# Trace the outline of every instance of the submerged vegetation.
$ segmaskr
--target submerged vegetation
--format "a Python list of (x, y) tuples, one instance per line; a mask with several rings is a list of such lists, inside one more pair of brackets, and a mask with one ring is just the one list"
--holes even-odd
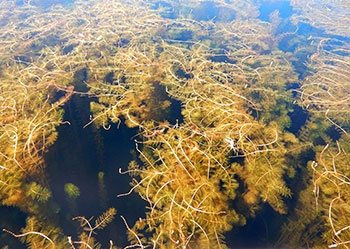
[[(127, 228), (130, 245), (125, 248), (226, 248), (225, 233), (236, 227), (243, 226), (267, 205), (283, 217), (282, 228), (272, 246), (287, 248), (347, 248), (350, 244), (350, 137), (350, 59), (349, 20), (350, 4), (346, 1), (314, 1), (290, 0), (295, 13), (284, 20), (277, 9), (269, 14), (269, 21), (259, 20), (259, 7), (264, 1), (237, 0), (189, 1), (79, 0), (64, 6), (54, 4), (43, 9), (37, 6), (40, 1), (25, 1), (21, 4), (16, 1), (2, 0), (0, 7), (0, 205), (17, 207), (27, 215), (26, 226), (19, 231), (3, 231), (20, 239), (29, 248), (102, 248), (95, 236), (96, 230), (105, 228), (115, 217), (118, 207), (108, 209), (104, 171), (98, 172), (98, 186), (103, 207), (108, 210), (93, 222), (82, 216), (72, 217), (81, 223), (77, 240), (66, 234), (59, 221), (60, 206), (53, 201), (46, 173), (44, 155), (57, 140), (57, 126), (69, 122), (63, 120), (63, 106), (76, 95), (87, 96), (91, 99), (90, 105), (91, 119), (85, 126), (109, 130), (112, 123), (138, 129), (135, 146), (138, 157), (130, 162), (128, 171), (118, 170), (122, 174), (130, 174), (132, 178), (130, 192), (118, 194), (118, 199), (135, 191), (147, 204), (146, 214), (130, 227), (125, 217), (121, 217)], [(68, 182), (63, 188), (73, 213), (78, 214), (77, 204), (80, 188)], [(175, 121), (171, 115), (176, 101), (181, 104), (181, 114)], [(298, 123), (293, 119), (299, 110), (308, 118)], [(119, 242), (110, 240), (108, 248), (117, 248)], [(307, 35), (300, 29), (310, 29)]]

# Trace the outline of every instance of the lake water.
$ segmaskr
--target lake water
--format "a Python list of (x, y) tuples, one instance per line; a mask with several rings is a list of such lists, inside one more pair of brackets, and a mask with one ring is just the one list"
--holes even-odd
[[(146, 1), (142, 4), (121, 1), (3, 1), (0, 6), (0, 48), (1, 56), (0, 79), (2, 136), (0, 141), (3, 169), (15, 163), (7, 156), (11, 135), (10, 128), (18, 124), (9, 117), (11, 103), (23, 103), (16, 96), (7, 98), (15, 91), (26, 96), (25, 104), (37, 93), (44, 105), (24, 104), (16, 118), (34, 124), (40, 115), (45, 116), (56, 108), (63, 113), (62, 120), (54, 121), (55, 117), (48, 118), (57, 129), (58, 135), (54, 143), (40, 152), (46, 169), (39, 173), (24, 174), (19, 192), (24, 200), (32, 195), (26, 194), (33, 181), (51, 190), (51, 198), (45, 202), (38, 201), (38, 197), (32, 197), (33, 209), (16, 200), (7, 188), (10, 176), (5, 174), (0, 179), (1, 189), (0, 226), (19, 235), (28, 217), (36, 217), (47, 224), (55, 224), (62, 237), (72, 236), (76, 241), (82, 231), (74, 217), (97, 217), (110, 208), (116, 208), (117, 214), (113, 221), (93, 236), (106, 249), (111, 239), (117, 247), (125, 247), (131, 244), (127, 228), (120, 216), (124, 217), (130, 227), (147, 216), (151, 221), (170, 216), (170, 222), (160, 220), (153, 230), (139, 230), (144, 242), (159, 230), (174, 229), (162, 238), (165, 248), (201, 248), (204, 237), (217, 238), (218, 243), (209, 248), (215, 248), (225, 244), (228, 248), (301, 248), (310, 242), (310, 248), (325, 248), (333, 242), (343, 249), (350, 236), (346, 227), (348, 193), (348, 133), (350, 129), (349, 107), (350, 81), (349, 67), (350, 23), (346, 17), (350, 12), (350, 4), (346, 1), (333, 2), (324, 0), (306, 2), (301, 0), (284, 1)], [(172, 169), (172, 163), (183, 167), (194, 180), (186, 182), (183, 175), (176, 190), (171, 184), (178, 179), (141, 183), (160, 175), (175, 176), (178, 168)], [(0, 248), (29, 248), (7, 232), (1, 232)], [(208, 204), (204, 193), (196, 209), (191, 205), (206, 185), (223, 191)], [(21, 138), (24, 148), (34, 148), (49, 136), (45, 133), (33, 136), (34, 128), (29, 139)], [(176, 205), (194, 219), (186, 224), (186, 214), (179, 215), (184, 222), (171, 218)], [(216, 212), (232, 215), (224, 219), (196, 217), (200, 213), (211, 215)], [(136, 191), (124, 196), (117, 196), (129, 192), (134, 178), (140, 182), (140, 196)], [(127, 174), (131, 160), (142, 166), (133, 173)], [(186, 186), (192, 197), (188, 200), (184, 189), (182, 204), (176, 198)], [(191, 170), (202, 167), (205, 173), (195, 179)], [(69, 184), (77, 191), (74, 198), (67, 191)], [(326, 214), (334, 201), (334, 216)], [(159, 202), (160, 216), (152, 216)], [(18, 82), (18, 88), (11, 90), (11, 81)], [(336, 228), (332, 230), (329, 221), (334, 219)], [(153, 177), (139, 172), (157, 172)], [(311, 167), (322, 164), (325, 171)], [(38, 124), (40, 132), (49, 126)], [(151, 201), (163, 192), (165, 197)], [(201, 210), (201, 205), (207, 205), (209, 211)], [(156, 195), (148, 196), (154, 186)], [(188, 235), (185, 230), (191, 230), (192, 222), (194, 231)], [(287, 229), (296, 226), (295, 234)], [(343, 231), (338, 238), (334, 230)], [(345, 186), (343, 191), (333, 185)], [(34, 115), (39, 108), (44, 111)], [(335, 149), (327, 155), (328, 148)], [(262, 184), (271, 173), (271, 178)]]

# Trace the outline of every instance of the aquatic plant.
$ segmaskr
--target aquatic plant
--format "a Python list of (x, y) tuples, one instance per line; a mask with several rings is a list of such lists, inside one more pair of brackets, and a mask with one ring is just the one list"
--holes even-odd
[(311, 163), (311, 167), (313, 170), (313, 181), (315, 201), (316, 210), (321, 214), (323, 220), (327, 220), (327, 230), (324, 232), (323, 237), (330, 248), (334, 248), (340, 246), (346, 247), (350, 240), (349, 223), (350, 225), (349, 212), (349, 197), (350, 199), (349, 190), (350, 183), (349, 174), (349, 165), (350, 161), (349, 156), (349, 137), (345, 135), (334, 144), (328, 146), (328, 144), (320, 151), (317, 154), (316, 160)]
[[(318, 52), (312, 56), (312, 60), (309, 64), (309, 66), (315, 73), (304, 79), (299, 91), (301, 100), (303, 105), (312, 112), (318, 112), (325, 119), (342, 132), (347, 133), (349, 130), (349, 121), (348, 114), (350, 110), (350, 106), (349, 91), (350, 87), (348, 79), (349, 79), (349, 60), (348, 56), (339, 54), (335, 51), (328, 51), (320, 48)], [(322, 47), (322, 40), (319, 46)]]
[(136, 48), (118, 52), (113, 59), (114, 63), (110, 67), (111, 82), (95, 79), (87, 82), (91, 89), (90, 93), (99, 97), (99, 103), (91, 102), (91, 111), (96, 114), (92, 120), (95, 124), (106, 126), (109, 118), (113, 122), (120, 122), (120, 116), (124, 116), (129, 127), (139, 126), (142, 121), (154, 119), (160, 121), (165, 119), (166, 110), (171, 104), (165, 92), (160, 83), (162, 79), (162, 70), (160, 66), (160, 62), (156, 60), (158, 47), (150, 47), (151, 51), (145, 53)]
[[(93, 248), (97, 249), (101, 248), (101, 245), (97, 242), (96, 241), (92, 235), (96, 233), (95, 230), (99, 230), (104, 228), (113, 220), (115, 215), (116, 215), (116, 209), (112, 208), (109, 208), (109, 209), (96, 219), (94, 225), (92, 225), (91, 221), (93, 217), (89, 219), (86, 218), (82, 216), (74, 217), (73, 220), (77, 220), (80, 221), (80, 227), (85, 231), (81, 233), (79, 237), (80, 240), (76, 241), (72, 240), (71, 236), (68, 237), (68, 243), (75, 249), (75, 245), (79, 245), (79, 248), (84, 249), (89, 248)], [(112, 241), (110, 239), (110, 249), (115, 249), (116, 247), (114, 246)]]
[[(279, 30), (281, 22), (277, 10), (270, 15), (270, 23), (258, 20), (258, 4), (252, 1), (172, 1), (100, 0), (96, 1), (77, 1), (68, 8), (56, 5), (46, 13), (28, 2), (18, 7), (11, 1), (0, 1), (0, 197), (2, 205), (18, 206), (32, 216), (20, 236), (29, 246), (97, 248), (101, 245), (91, 236), (96, 229), (104, 227), (115, 215), (115, 209), (109, 209), (92, 227), (90, 220), (81, 216), (76, 218), (86, 230), (77, 241), (65, 236), (47, 212), (51, 194), (45, 181), (43, 154), (57, 139), (56, 127), (62, 123), (62, 107), (75, 93), (95, 97), (91, 103), (91, 124), (109, 129), (109, 122), (124, 122), (130, 127), (139, 127), (136, 146), (141, 162), (132, 162), (128, 171), (133, 177), (133, 185), (129, 193), (134, 190), (148, 203), (149, 211), (131, 229), (125, 221), (133, 246), (161, 248), (225, 248), (224, 234), (234, 226), (243, 225), (247, 218), (255, 216), (263, 203), (268, 203), (275, 211), (291, 216), (290, 229), (284, 228), (281, 241), (293, 234), (293, 243), (302, 237), (301, 244), (310, 240), (310, 246), (317, 247), (327, 243), (330, 247), (345, 246), (349, 243), (348, 194), (348, 153), (349, 111), (349, 48), (346, 40), (311, 36), (296, 51), (305, 51), (306, 71), (300, 79), (293, 62), (301, 60), (293, 54), (277, 50), (282, 38), (296, 34), (301, 22), (324, 29), (327, 34), (347, 36), (349, 23), (347, 18), (348, 4), (344, 1), (323, 1), (321, 6), (314, 1), (292, 0), (293, 8), (301, 10), (302, 14), (293, 16), (294, 29), (282, 34)], [(299, 139), (287, 131), (291, 124), (290, 113), (300, 104), (311, 117), (301, 129)], [(292, 197), (293, 187), (286, 184), (299, 169), (305, 174), (301, 179), (304, 189), (298, 191), (298, 202), (292, 211), (288, 210), (285, 200)], [(180, 101), (183, 122), (169, 123), (169, 111), (173, 100)], [(298, 161), (309, 149), (316, 154), (309, 164), (309, 170), (301, 170), (303, 162)], [(75, 199), (80, 193), (77, 187), (70, 183), (65, 185), (65, 190), (70, 199)], [(207, 16), (202, 16), (205, 6), (211, 4), (213, 12)], [(101, 196), (104, 191), (103, 174), (98, 175)], [(333, 126), (340, 139), (329, 137)], [(316, 207), (317, 213), (305, 212), (305, 207)], [(313, 189), (316, 198), (309, 201)], [(340, 14), (339, 8), (345, 8), (345, 14)], [(300, 85), (300, 89), (290, 89), (295, 85)], [(317, 234), (322, 234), (322, 242), (317, 238)]]
[(3, 202), (12, 205), (17, 205), (25, 209), (27, 205), (23, 199), (25, 180), (28, 176), (41, 174), (43, 162), (42, 153), (55, 141), (57, 134), (54, 128), (61, 123), (61, 113), (53, 106), (51, 106), (47, 97), (39, 94), (33, 89), (24, 87), (19, 84), (11, 83), (3, 79), (0, 89), (1, 109), (1, 128), (1, 152), (0, 160), (3, 167), (1, 177), (1, 198)]
[(108, 202), (108, 195), (106, 186), (105, 181), (105, 173), (101, 171), (98, 174), (98, 185), (100, 204), (105, 210)]
[(68, 197), (72, 199), (75, 199), (80, 196), (80, 191), (78, 187), (71, 183), (68, 183), (64, 185), (64, 190)]
[(336, 2), (328, 0), (315, 1), (299, 0), (291, 0), (291, 4), (295, 10), (299, 10), (302, 14), (295, 14), (292, 19), (295, 23), (302, 22), (323, 30), (327, 33), (332, 35), (336, 35), (349, 37), (349, 31), (350, 23), (348, 17), (350, 13), (350, 5), (348, 1), (344, 0), (336, 1)]
[[(138, 166), (136, 162), (131, 162), (129, 173), (135, 176), (132, 190), (136, 190), (144, 200), (148, 202), (149, 210), (145, 219), (139, 219), (134, 227), (139, 239), (143, 245), (152, 245), (158, 248), (166, 247), (173, 248), (199, 246), (203, 248), (219, 248), (224, 247), (222, 233), (231, 229), (231, 224), (244, 224), (244, 218), (229, 207), (228, 201), (235, 198), (235, 190), (239, 185), (233, 178), (233, 174), (229, 172), (229, 166), (220, 155), (225, 153), (215, 150), (209, 139), (194, 133), (186, 127), (164, 127), (166, 131), (149, 137), (137, 146), (141, 159), (145, 163), (143, 167)], [(153, 234), (150, 238), (146, 235), (150, 232)], [(143, 150), (138, 149), (142, 144)], [(135, 238), (134, 243), (139, 242)]]
[[(92, 248), (96, 249), (101, 248), (101, 245), (91, 236), (96, 233), (95, 230), (103, 229), (113, 220), (116, 213), (116, 211), (114, 208), (110, 208), (104, 213), (96, 219), (94, 225), (92, 225), (91, 220), (93, 217), (87, 220), (85, 217), (81, 216), (73, 218), (73, 220), (80, 220), (80, 225), (83, 229), (83, 231), (80, 235), (78, 241), (72, 240), (72, 236), (65, 237), (57, 224), (52, 224), (52, 221), (48, 222), (45, 218), (39, 219), (35, 217), (31, 217), (26, 220), (27, 225), (22, 230), (22, 234), (16, 234), (3, 228), (3, 231), (7, 232), (16, 237), (21, 239), (25, 243), (28, 245), (28, 248), (66, 248), (71, 247), (75, 249), (77, 247), (74, 245), (79, 245), (80, 249)], [(116, 248), (110, 240), (110, 249)]]
[(4, 229), (4, 231), (9, 233), (14, 236), (21, 239), (29, 248), (67, 248), (69, 245), (60, 228), (55, 224), (51, 222), (47, 222), (46, 220), (42, 220), (35, 217), (31, 217), (26, 219), (26, 227), (22, 229), (22, 234), (16, 234), (8, 230)]
[(343, 135), (339, 140), (315, 147), (316, 155), (315, 160), (308, 162), (308, 167), (303, 178), (303, 183), (306, 187), (300, 192), (296, 207), (289, 217), (289, 222), (283, 227), (281, 237), (278, 245), (286, 245), (300, 247), (308, 246), (311, 248), (323, 248), (326, 244), (330, 248), (346, 248), (349, 241), (349, 208), (348, 204), (349, 200), (349, 177), (348, 167), (349, 163), (348, 152), (348, 136)]

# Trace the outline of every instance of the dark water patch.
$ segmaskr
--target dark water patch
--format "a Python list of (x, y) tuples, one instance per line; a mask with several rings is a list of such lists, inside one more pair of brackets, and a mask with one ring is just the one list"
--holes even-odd
[(74, 44), (70, 44), (70, 45), (63, 48), (63, 54), (67, 54), (71, 52), (72, 50), (73, 52), (73, 48), (74, 49), (76, 45)]
[(325, 134), (331, 138), (333, 142), (335, 142), (341, 138), (342, 132), (342, 131), (335, 126), (330, 126), (326, 129)]
[(26, 55), (15, 55), (14, 58), (15, 61), (20, 64), (28, 64), (32, 62), (32, 60), (30, 56)]
[(169, 124), (180, 124), (184, 122), (184, 120), (183, 116), (181, 112), (182, 108), (182, 102), (178, 100), (172, 99), (171, 100), (171, 108), (168, 113), (169, 117), (167, 120), (171, 123)]
[(233, 163), (237, 163), (242, 166), (244, 165), (245, 157), (244, 152), (242, 151), (235, 151), (231, 150), (228, 156), (229, 159), (228, 162), (229, 165)]
[(103, 81), (107, 82), (105, 83), (113, 84), (115, 79), (114, 78), (114, 72), (111, 72), (107, 73), (104, 77)]
[[(115, 220), (102, 231), (96, 235), (97, 239), (106, 243), (111, 239), (117, 246), (127, 246), (126, 228), (119, 215), (124, 215), (130, 225), (134, 224), (136, 220), (145, 213), (144, 203), (135, 193), (128, 196), (117, 198), (118, 194), (129, 192), (131, 179), (128, 174), (120, 175), (118, 169), (127, 170), (129, 162), (135, 159), (135, 145), (132, 138), (139, 131), (135, 129), (129, 129), (122, 123), (118, 129), (114, 123), (109, 130), (98, 129), (92, 125), (82, 128), (90, 120), (89, 104), (90, 100), (86, 97), (74, 96), (66, 105), (64, 119), (69, 121), (71, 125), (63, 125), (57, 128), (59, 135), (57, 140), (45, 157), (53, 199), (60, 207), (60, 222), (64, 232), (76, 238), (79, 223), (71, 220), (73, 216), (98, 217), (110, 207), (116, 208), (117, 214)], [(76, 199), (69, 199), (63, 187), (69, 182), (79, 188), (80, 194)]]
[(299, 24), (298, 22), (298, 29), (297, 34), (304, 35), (308, 36), (308, 37), (312, 36), (316, 37), (321, 36), (324, 34), (324, 30), (315, 27), (307, 23), (300, 22)]
[(74, 86), (74, 90), (76, 91), (85, 93), (89, 91), (89, 89), (85, 83), (84, 83), (88, 78), (88, 71), (86, 68), (82, 68), (84, 69), (79, 70), (74, 73), (74, 79), (72, 83), (70, 83)]
[(313, 140), (313, 144), (316, 146), (326, 146), (327, 144), (327, 143), (323, 138), (319, 136), (319, 137), (314, 138)]
[(247, 224), (242, 227), (235, 228), (230, 232), (225, 234), (226, 241), (227, 245), (230, 249), (241, 249), (272, 248), (274, 243), (278, 238), (279, 232), (284, 220), (284, 216), (276, 212), (266, 203), (261, 210), (257, 213), (256, 217), (247, 219)]
[(286, 128), (286, 130), (296, 135), (297, 134), (298, 134), (302, 126), (303, 127), (305, 125), (308, 118), (308, 112), (306, 111), (301, 107), (297, 105), (293, 105), (293, 112), (289, 112), (288, 115), (292, 121), (290, 127), (288, 128)]
[(294, 99), (297, 95), (297, 94), (296, 90), (300, 88), (300, 84), (297, 82), (288, 82), (286, 85), (286, 90), (290, 92), (292, 92), (293, 96)]
[(305, 79), (306, 77), (310, 76), (316, 72), (315, 69), (310, 66), (309, 65), (310, 59), (309, 61), (310, 56), (316, 52), (316, 47), (305, 47), (305, 49), (302, 49), (296, 52), (295, 53), (294, 57), (295, 55), (296, 60), (292, 60), (291, 62), (293, 67), (294, 67), (295, 72), (299, 74), (298, 77), (301, 80)]
[(296, 155), (289, 155), (287, 160), (289, 161), (289, 165), (295, 170), (294, 176), (292, 177), (285, 178), (286, 185), (292, 192), (292, 197), (285, 200), (286, 205), (288, 208), (288, 213), (291, 214), (298, 203), (299, 199), (300, 192), (306, 189), (309, 185), (310, 174), (307, 166), (308, 162), (315, 160), (316, 154), (313, 149), (309, 146)]
[(120, 194), (129, 192), (130, 188), (131, 177), (127, 174), (119, 174), (119, 168), (123, 171), (127, 170), (130, 161), (138, 159), (138, 153), (135, 149), (134, 137), (138, 132), (138, 128), (131, 129), (122, 124), (117, 129), (117, 125), (112, 125), (110, 130), (100, 130), (100, 134), (103, 140), (103, 148), (104, 164), (102, 170), (105, 176), (105, 182), (107, 196), (107, 200), (104, 200), (101, 186), (99, 190), (100, 201), (102, 206), (104, 205), (114, 207), (117, 209), (117, 217), (111, 226), (106, 228), (106, 230), (100, 233), (97, 237), (102, 241), (108, 242), (108, 238), (112, 238), (115, 243), (120, 246), (127, 246), (127, 241), (126, 236), (127, 232), (124, 224), (119, 215), (123, 215), (129, 224), (129, 225), (133, 225), (139, 217), (144, 218), (145, 211), (145, 202), (135, 193), (126, 196), (118, 197), (116, 196)]
[(25, 245), (20, 242), (19, 238), (15, 238), (15, 237), (6, 232), (2, 231), (2, 229), (6, 229), (17, 234), (20, 233), (21, 228), (25, 227), (25, 224), (26, 214), (20, 211), (18, 208), (14, 207), (0, 206), (0, 248), (1, 248), (7, 245), (10, 249), (23, 249), (27, 248)]
[(221, 54), (217, 54), (219, 55), (212, 55), (207, 57), (207, 59), (208, 59), (214, 62), (223, 62), (233, 64), (234, 64), (238, 61), (230, 59), (228, 56)]
[[(55, 144), (51, 147), (49, 152), (45, 156), (49, 178), (49, 182), (52, 192), (54, 201), (58, 203), (61, 209), (60, 213), (62, 226), (66, 234), (72, 235), (76, 235), (75, 227), (72, 227), (71, 218), (75, 215), (82, 215), (79, 209), (73, 211), (71, 205), (74, 205), (96, 209), (98, 200), (94, 199), (97, 195), (88, 195), (94, 192), (98, 181), (88, 176), (97, 174), (94, 166), (98, 164), (92, 133), (91, 128), (81, 129), (89, 120), (88, 114), (89, 104), (85, 97), (73, 96), (71, 100), (66, 104), (64, 119), (70, 122), (70, 125), (63, 125), (57, 128), (59, 135)], [(80, 196), (72, 202), (67, 198), (64, 189), (64, 185), (70, 183), (78, 187), (80, 191)]]
[(50, 88), (49, 93), (50, 99), (49, 99), (51, 104), (53, 104), (61, 99), (62, 99), (66, 96), (67, 92), (67, 91), (62, 90), (58, 90), (54, 87)]
[[(153, 86), (152, 96), (151, 97), (148, 101), (148, 103), (151, 109), (150, 111), (149, 118), (155, 121), (159, 122), (163, 122), (168, 121), (172, 123), (173, 123), (178, 119), (183, 119), (181, 114), (181, 110), (177, 109), (178, 104), (176, 101), (169, 97), (168, 93), (167, 92), (166, 87), (158, 82), (153, 82), (152, 86)], [(166, 101), (170, 102), (170, 106), (166, 108), (159, 108), (162, 103), (166, 103), (164, 102)], [(174, 106), (171, 105), (174, 104)]]
[(193, 74), (192, 73), (188, 73), (183, 70), (180, 65), (174, 65), (173, 68), (174, 73), (178, 78), (182, 78), (188, 80), (188, 79), (192, 79), (193, 78)]
[[(229, 204), (230, 208), (230, 209), (234, 210), (238, 213), (243, 215), (245, 217), (249, 217), (251, 214), (251, 212), (249, 208), (249, 205), (244, 201), (243, 196), (247, 189), (246, 188), (244, 180), (236, 174), (233, 177), (233, 178), (238, 184), (238, 188), (234, 191), (236, 192), (236, 196), (235, 200), (231, 200)], [(233, 236), (233, 235), (239, 227), (232, 229), (232, 231), (227, 232), (228, 235)]]

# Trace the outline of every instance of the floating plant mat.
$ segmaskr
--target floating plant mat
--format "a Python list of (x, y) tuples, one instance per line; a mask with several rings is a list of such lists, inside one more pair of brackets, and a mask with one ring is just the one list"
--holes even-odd
[[(204, 248), (272, 247), (293, 248), (346, 247), (350, 240), (349, 190), (350, 74), (348, 18), (350, 4), (346, 1), (333, 2), (324, 0), (314, 1), (220, 1), (132, 1), (75, 1), (61, 5), (56, 1), (43, 3), (39, 0), (19, 2), (2, 0), (0, 4), (0, 189), (1, 208), (14, 211), (14, 216), (5, 219), (1, 246), (14, 246), (10, 236), (18, 239), (28, 248)], [(25, 219), (25, 226), (9, 219)]]

